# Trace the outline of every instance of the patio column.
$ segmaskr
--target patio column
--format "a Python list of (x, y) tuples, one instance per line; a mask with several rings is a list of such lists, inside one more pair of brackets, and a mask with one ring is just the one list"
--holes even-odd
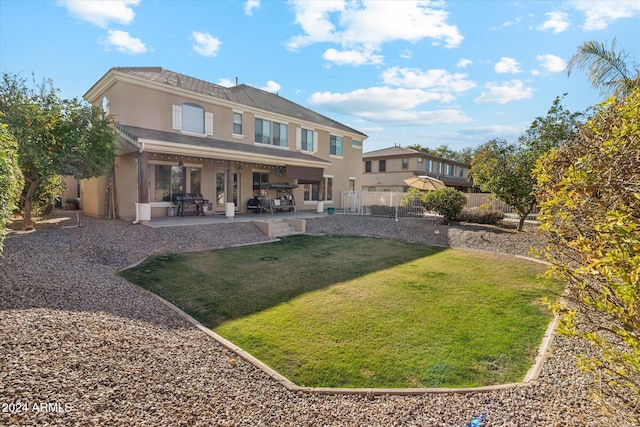
[(234, 217), (235, 213), (235, 206), (233, 200), (233, 178), (235, 166), (235, 161), (229, 160), (227, 162), (227, 169), (226, 176), (227, 174), (226, 184), (226, 188), (225, 192), (226, 196), (225, 211), (226, 218), (230, 219)]
[(151, 209), (149, 197), (150, 176), (149, 163), (150, 154), (146, 152), (141, 152), (138, 156), (138, 203), (136, 203), (136, 219), (142, 223), (145, 224), (149, 222), (151, 218)]
[(227, 162), (227, 171), (226, 176), (227, 174), (226, 186), (225, 195), (226, 193), (225, 201), (233, 203), (233, 184), (234, 184), (233, 180), (235, 165), (235, 161), (229, 160)]

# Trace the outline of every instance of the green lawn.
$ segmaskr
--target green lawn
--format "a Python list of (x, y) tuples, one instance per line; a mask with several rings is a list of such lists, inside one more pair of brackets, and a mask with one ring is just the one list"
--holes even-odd
[(550, 286), (536, 277), (544, 268), (538, 264), (504, 255), (428, 247), (418, 244), (361, 237), (293, 236), (279, 242), (206, 252), (155, 256), (135, 268), (121, 272), (124, 277), (172, 302), (216, 332), (240, 346), (297, 384), (303, 386), (328, 387), (468, 387), (520, 381), (532, 364), (551, 315), (540, 304), (540, 297), (550, 295)]

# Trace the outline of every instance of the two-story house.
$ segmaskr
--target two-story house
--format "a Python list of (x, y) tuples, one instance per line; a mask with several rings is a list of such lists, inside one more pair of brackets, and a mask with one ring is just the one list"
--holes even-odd
[(266, 191), (274, 184), (292, 186), (298, 210), (315, 210), (319, 201), (323, 201), (325, 206), (339, 208), (341, 191), (354, 190), (361, 171), (363, 141), (367, 138), (365, 134), (275, 94), (242, 84), (231, 87), (225, 87), (158, 67), (120, 67), (111, 69), (91, 87), (84, 96), (85, 100), (95, 105), (101, 105), (113, 119), (120, 146), (112, 176), (82, 182), (83, 209), (88, 215), (103, 216), (110, 205), (118, 218), (147, 221), (154, 217), (166, 216), (176, 194), (197, 194), (210, 201), (214, 213), (226, 213), (232, 203), (233, 212), (247, 213), (247, 200)]
[(392, 191), (403, 192), (409, 189), (403, 179), (418, 175), (427, 175), (443, 181), (446, 186), (455, 188), (463, 192), (467, 192), (474, 186), (468, 175), (470, 165), (460, 162), (443, 158), (423, 152), (398, 146), (362, 153), (363, 173), (360, 183), (363, 191)]

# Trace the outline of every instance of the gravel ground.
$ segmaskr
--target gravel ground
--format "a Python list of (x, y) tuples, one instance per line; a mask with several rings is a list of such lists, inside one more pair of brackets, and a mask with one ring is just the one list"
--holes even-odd
[[(194, 250), (268, 241), (252, 223), (235, 223), (153, 229), (124, 222), (84, 218), (82, 228), (63, 228), (54, 223), (37, 225), (38, 232), (9, 234), (0, 268), (0, 425), (220, 426), (464, 426), (474, 417), (486, 412), (485, 426), (627, 426), (624, 422), (606, 417), (594, 405), (587, 387), (588, 378), (577, 372), (572, 356), (574, 350), (587, 351), (584, 343), (557, 337), (538, 381), (531, 385), (482, 393), (455, 394), (451, 393), (405, 396), (320, 395), (287, 391), (260, 370), (236, 356), (184, 320), (144, 290), (116, 277), (114, 273), (154, 252)], [(529, 246), (541, 244), (541, 237), (532, 230), (520, 233), (495, 227), (451, 225), (447, 226), (428, 220), (378, 218), (336, 215), (306, 221), (309, 234), (356, 234), (527, 255)]]

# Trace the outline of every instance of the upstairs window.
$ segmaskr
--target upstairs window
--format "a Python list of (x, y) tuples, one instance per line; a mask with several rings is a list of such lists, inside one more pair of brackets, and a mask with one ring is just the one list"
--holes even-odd
[(242, 125), (243, 116), (242, 113), (238, 113), (234, 112), (233, 115), (233, 134), (238, 135), (242, 135), (243, 130)]
[(454, 166), (449, 164), (448, 163), (445, 167), (445, 172), (447, 176), (453, 176), (454, 174)]
[(379, 172), (386, 172), (386, 160), (379, 160)]
[(365, 172), (371, 172), (372, 170), (372, 162), (370, 161), (365, 161)]
[(316, 135), (313, 130), (305, 129), (300, 129), (300, 136), (299, 143), (297, 148), (304, 151), (315, 152), (315, 143)]
[(200, 135), (213, 135), (213, 113), (205, 111), (203, 107), (197, 104), (191, 103), (184, 103), (180, 105), (173, 105), (172, 115), (173, 129), (195, 134)]
[(433, 171), (433, 160), (430, 160), (430, 158), (427, 162), (427, 167), (426, 169), (428, 173), (432, 173)]
[(408, 169), (409, 165), (409, 159), (407, 158), (402, 158), (402, 169), (404, 170)]
[(255, 142), (258, 143), (268, 144), (276, 146), (285, 147), (288, 145), (287, 140), (287, 125), (262, 119), (255, 118)]
[(352, 139), (352, 147), (355, 148), (362, 148), (362, 141), (358, 140)]
[(338, 156), (342, 156), (342, 141), (343, 143), (342, 137), (332, 135), (331, 137), (330, 135), (330, 154), (333, 155)]
[(465, 168), (461, 167), (459, 169), (459, 177), (462, 178), (464, 177), (464, 169)]

